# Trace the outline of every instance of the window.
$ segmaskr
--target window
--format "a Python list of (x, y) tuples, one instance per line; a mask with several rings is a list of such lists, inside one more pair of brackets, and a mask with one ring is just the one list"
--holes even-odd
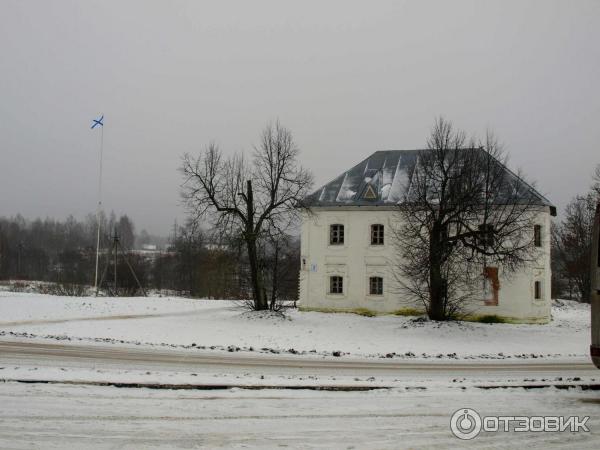
[(539, 300), (537, 299), (542, 299), (542, 286), (541, 281), (535, 281), (534, 286), (534, 299)]
[(373, 224), (375, 225), (371, 225), (371, 245), (383, 245), (384, 243), (384, 225), (380, 224)]
[(338, 224), (334, 224), (330, 226), (330, 245), (343, 245), (344, 243), (344, 225)]
[(500, 284), (498, 274), (498, 267), (484, 267), (484, 305), (498, 305)]
[(479, 236), (479, 245), (485, 247), (493, 247), (494, 243), (494, 228), (492, 224), (482, 224), (478, 226)]
[(542, 245), (542, 229), (541, 225), (534, 225), (534, 243), (535, 247), (541, 247)]
[(369, 291), (370, 295), (383, 295), (383, 278), (381, 277), (370, 277), (369, 280)]
[(339, 276), (331, 276), (330, 279), (330, 288), (329, 293), (332, 294), (343, 294), (343, 277)]

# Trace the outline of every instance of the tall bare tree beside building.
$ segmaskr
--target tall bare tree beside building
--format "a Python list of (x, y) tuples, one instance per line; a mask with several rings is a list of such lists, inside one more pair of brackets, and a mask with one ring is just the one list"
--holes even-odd
[(562, 222), (553, 229), (553, 250), (557, 261), (558, 271), (554, 276), (562, 276), (568, 283), (570, 292), (574, 288), (580, 301), (589, 303), (591, 284), (590, 272), (591, 256), (591, 246), (594, 218), (597, 201), (597, 197), (593, 191), (584, 196), (575, 196), (565, 209), (564, 218)]
[(597, 197), (598, 201), (600, 201), (600, 163), (596, 168), (593, 177), (593, 182), (592, 189), (593, 191)]
[(399, 222), (395, 235), (400, 257), (398, 265), (397, 278), (403, 292), (422, 301), (431, 319), (444, 320), (463, 314), (466, 302), (478, 295), (482, 296), (485, 277), (497, 284), (498, 266), (506, 274), (516, 271), (532, 258), (533, 246), (533, 211), (539, 199), (534, 190), (520, 175), (510, 172), (506, 167), (507, 159), (497, 140), (490, 132), (482, 142), (468, 141), (464, 132), (455, 130), (450, 122), (441, 118), (436, 120), (427, 143), (427, 150), (421, 152), (410, 171), (409, 189), (400, 207)]
[(554, 226), (552, 236), (552, 253), (554, 264), (553, 279), (557, 295), (564, 294), (571, 298), (574, 290), (579, 301), (588, 302), (590, 297), (591, 281), (589, 270), (592, 255), (591, 242), (592, 238), (594, 217), (597, 204), (600, 200), (600, 165), (598, 165), (592, 177), (592, 184), (590, 190), (584, 195), (578, 195), (573, 198), (566, 207), (562, 221)]
[(296, 208), (312, 187), (312, 175), (298, 164), (297, 158), (299, 151), (289, 130), (277, 122), (266, 126), (262, 133), (259, 145), (255, 147), (251, 161), (247, 161), (241, 154), (226, 159), (216, 144), (210, 143), (201, 155), (194, 157), (188, 154), (184, 155), (181, 170), (184, 178), (182, 192), (192, 219), (197, 220), (208, 217), (212, 219), (212, 225), (223, 233), (239, 237), (244, 241), (248, 256), (254, 309), (263, 310), (268, 308), (264, 279), (259, 259), (258, 244), (268, 226), (289, 221), (289, 216), (296, 213)]

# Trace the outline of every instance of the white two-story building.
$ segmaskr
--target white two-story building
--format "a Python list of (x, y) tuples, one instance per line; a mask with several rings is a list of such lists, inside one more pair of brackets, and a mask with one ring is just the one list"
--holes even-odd
[[(407, 298), (398, 287), (396, 266), (398, 250), (390, 230), (399, 223), (398, 205), (405, 196), (410, 184), (410, 169), (421, 150), (395, 150), (376, 152), (308, 197), (306, 202), (311, 211), (303, 213), (301, 240), (300, 308), (304, 310), (366, 312), (381, 314), (410, 314), (424, 311), (423, 305)], [(501, 268), (481, 269), (490, 278), (488, 283), (482, 283), (481, 298), (468, 306), (472, 317), (494, 315), (513, 322), (545, 323), (550, 320), (550, 288), (551, 282), (550, 259), (550, 218), (556, 210), (546, 198), (528, 186), (536, 200), (531, 213), (535, 215), (535, 224), (531, 229), (538, 255), (537, 260), (526, 269), (509, 277), (504, 275)]]

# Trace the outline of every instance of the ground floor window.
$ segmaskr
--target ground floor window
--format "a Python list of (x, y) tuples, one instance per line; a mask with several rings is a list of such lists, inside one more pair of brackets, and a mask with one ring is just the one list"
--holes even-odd
[(330, 283), (329, 284), (330, 290), (329, 288), (329, 293), (332, 294), (343, 294), (343, 277), (339, 276), (331, 276), (329, 279)]
[(534, 282), (534, 299), (538, 300), (541, 299), (542, 299), (542, 285), (541, 281), (538, 280)]
[(484, 267), (484, 303), (487, 305), (498, 305), (500, 284), (498, 274), (498, 267)]
[(381, 277), (370, 277), (369, 280), (369, 291), (370, 295), (383, 295), (383, 278)]

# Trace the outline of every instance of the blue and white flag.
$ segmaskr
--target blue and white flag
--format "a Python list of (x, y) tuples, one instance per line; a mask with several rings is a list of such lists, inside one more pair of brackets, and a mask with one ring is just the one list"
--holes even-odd
[(98, 126), (104, 127), (102, 126), (104, 125), (103, 122), (104, 116), (102, 115), (101, 117), (97, 119), (93, 119), (93, 123), (91, 127), (91, 129), (93, 129)]

